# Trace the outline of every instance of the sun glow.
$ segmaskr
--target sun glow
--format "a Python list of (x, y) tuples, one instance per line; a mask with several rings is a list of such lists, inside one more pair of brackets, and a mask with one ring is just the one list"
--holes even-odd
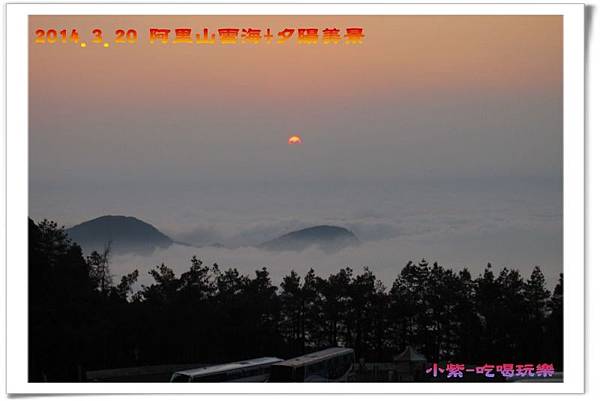
[(289, 137), (288, 142), (288, 144), (292, 145), (293, 144), (301, 144), (302, 142), (302, 141), (301, 137), (297, 135), (292, 135), (294, 136)]

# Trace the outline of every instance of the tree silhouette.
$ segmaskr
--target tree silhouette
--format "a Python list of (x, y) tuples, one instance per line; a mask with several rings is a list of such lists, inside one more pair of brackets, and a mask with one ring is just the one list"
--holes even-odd
[(411, 261), (401, 268), (389, 291), (367, 266), (355, 274), (349, 266), (322, 278), (311, 268), (303, 278), (292, 270), (277, 286), (272, 283), (268, 269), (263, 266), (250, 277), (233, 268), (222, 269), (217, 265), (207, 266), (194, 255), (188, 270), (179, 275), (163, 263), (147, 272), (153, 281), (135, 292), (138, 270), (124, 276), (114, 285), (109, 267), (110, 247), (84, 258), (80, 247), (70, 241), (62, 228), (55, 223), (44, 220), (37, 225), (29, 220), (29, 377), (31, 381), (80, 381), (88, 370), (159, 364), (222, 362), (262, 356), (290, 357), (331, 346), (353, 347), (358, 359), (377, 362), (388, 362), (408, 345), (423, 353), (430, 362), (483, 363), (553, 363), (556, 369), (562, 369), (563, 351), (563, 275), (550, 295), (541, 268), (536, 266), (526, 281), (516, 269), (503, 268), (495, 277), (490, 264), (474, 279), (467, 268), (458, 271), (424, 260), (416, 264)]
[(105, 246), (101, 253), (94, 251), (87, 257), (87, 261), (90, 271), (89, 270), (90, 277), (96, 284), (101, 293), (105, 294), (113, 284), (112, 277), (109, 266), (110, 262), (111, 245), (109, 241)]

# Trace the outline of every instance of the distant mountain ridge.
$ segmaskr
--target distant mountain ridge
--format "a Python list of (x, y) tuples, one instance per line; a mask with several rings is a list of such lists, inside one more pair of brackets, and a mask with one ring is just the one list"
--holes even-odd
[(334, 252), (346, 247), (358, 245), (359, 241), (355, 234), (346, 228), (336, 226), (324, 225), (319, 225), (291, 232), (269, 241), (262, 243), (258, 248), (274, 251), (301, 251), (312, 246), (316, 246), (321, 249), (328, 252)]
[(86, 253), (96, 250), (99, 251), (103, 250), (106, 244), (110, 243), (112, 252), (117, 253), (129, 253), (148, 254), (159, 248), (166, 248), (175, 243), (171, 238), (161, 232), (152, 225), (145, 222), (134, 217), (124, 216), (107, 215), (90, 220), (74, 226), (66, 230), (70, 238), (81, 246)]
[[(108, 243), (115, 254), (132, 253), (145, 255), (151, 253), (158, 249), (167, 248), (174, 244), (193, 246), (188, 244), (174, 240), (150, 224), (134, 217), (117, 215), (106, 215), (75, 225), (65, 231), (73, 241), (80, 245), (85, 253), (90, 253), (95, 250), (101, 252)], [(257, 248), (272, 251), (301, 251), (310, 247), (314, 246), (328, 252), (334, 252), (346, 247), (359, 244), (359, 240), (353, 232), (342, 227), (327, 225), (318, 225), (287, 233), (276, 238), (258, 245)], [(210, 247), (221, 248), (226, 247), (220, 243), (213, 243)]]

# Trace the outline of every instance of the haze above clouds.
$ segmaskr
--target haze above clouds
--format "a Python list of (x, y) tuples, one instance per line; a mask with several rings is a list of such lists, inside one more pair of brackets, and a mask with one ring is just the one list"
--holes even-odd
[[(173, 45), (154, 47), (144, 42), (128, 47), (30, 46), (30, 215), (36, 220), (48, 217), (68, 226), (106, 214), (132, 215), (152, 224), (175, 239), (198, 245), (224, 243), (228, 248), (195, 248), (176, 246), (146, 257), (127, 255), (112, 258), (115, 275), (163, 263), (182, 273), (194, 253), (207, 263), (237, 268), (246, 273), (268, 265), (276, 283), (293, 268), (304, 273), (310, 266), (323, 273), (369, 265), (387, 286), (408, 260), (428, 259), (455, 268), (469, 267), (476, 274), (487, 264), (520, 268), (525, 276), (537, 263), (554, 283), (562, 268), (562, 19), (554, 16), (442, 17), (355, 16), (249, 17), (47, 17), (31, 17), (30, 26), (79, 26), (82, 32), (99, 23), (107, 29), (131, 25), (143, 33), (149, 25), (217, 27), (232, 24), (277, 29), (286, 26), (364, 26), (367, 37), (361, 46), (243, 46), (198, 48)], [(287, 232), (317, 224), (339, 225), (355, 232), (362, 245), (329, 255), (312, 248), (303, 252), (268, 253), (251, 247)], [(303, 145), (287, 146), (287, 138), (295, 133), (303, 137)]]

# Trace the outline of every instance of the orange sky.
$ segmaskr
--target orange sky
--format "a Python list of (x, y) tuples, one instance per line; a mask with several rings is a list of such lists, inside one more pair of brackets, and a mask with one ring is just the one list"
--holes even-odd
[[(31, 16), (30, 21), (30, 142), (32, 178), (71, 181), (73, 174), (136, 179), (142, 176), (200, 176), (263, 177), (276, 174), (289, 178), (298, 174), (319, 177), (423, 175), (423, 171), (446, 175), (501, 174), (554, 175), (561, 162), (562, 128), (562, 16)], [(366, 36), (362, 45), (298, 45), (294, 39), (284, 44), (233, 45), (149, 44), (148, 35), (150, 27), (171, 28), (189, 27), (197, 31), (227, 27), (272, 29), (311, 27), (344, 29), (353, 26), (363, 27)], [(138, 44), (112, 44), (108, 49), (91, 43), (84, 49), (72, 43), (34, 44), (35, 29), (78, 29), (82, 41), (90, 42), (92, 28), (103, 28), (106, 40), (113, 40), (115, 28), (138, 29)], [(302, 153), (278, 147), (294, 134), (302, 135)], [(435, 166), (426, 160), (436, 158)]]
[[(89, 98), (92, 93), (97, 100), (117, 93), (124, 104), (138, 99), (155, 100), (156, 96), (169, 93), (184, 101), (193, 101), (196, 90), (220, 91), (225, 85), (228, 93), (249, 97), (265, 92), (279, 99), (291, 95), (304, 98), (336, 92), (355, 95), (376, 90), (400, 90), (433, 91), (460, 87), (478, 90), (488, 88), (501, 91), (504, 86), (534, 89), (560, 85), (562, 80), (562, 17), (555, 16), (225, 16), (37, 16), (30, 19), (31, 37), (36, 28), (78, 28), (83, 40), (92, 38), (89, 32), (95, 27), (104, 28), (106, 39), (111, 39), (116, 28), (133, 28), (138, 30), (140, 40), (134, 45), (114, 45), (107, 49), (92, 44), (85, 49), (70, 44), (36, 45), (31, 41), (30, 64), (33, 87), (50, 91), (69, 88), (69, 97)], [(227, 26), (267, 28), (277, 31), (287, 27), (364, 27), (366, 35), (365, 42), (358, 46), (299, 45), (294, 42), (278, 45), (155, 45), (148, 44), (148, 28), (153, 27), (192, 27), (196, 32), (207, 26), (211, 31)]]

